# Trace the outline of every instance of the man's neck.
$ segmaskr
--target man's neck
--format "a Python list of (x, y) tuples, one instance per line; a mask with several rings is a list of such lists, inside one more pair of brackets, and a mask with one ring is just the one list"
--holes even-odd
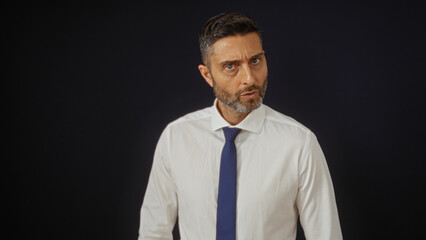
[(236, 110), (232, 108), (231, 108), (219, 101), (217, 101), (217, 108), (222, 117), (230, 124), (233, 126), (238, 124), (245, 119), (245, 117), (251, 112), (245, 113), (239, 112)]

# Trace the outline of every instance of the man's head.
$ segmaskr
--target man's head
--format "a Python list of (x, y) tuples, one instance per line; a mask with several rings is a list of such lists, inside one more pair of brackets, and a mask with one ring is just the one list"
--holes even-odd
[(200, 33), (200, 47), (204, 65), (199, 65), (199, 69), (202, 76), (213, 89), (215, 95), (219, 101), (219, 110), (226, 110), (231, 109), (241, 113), (247, 113), (257, 108), (261, 105), (266, 90), (267, 82), (267, 66), (259, 32), (257, 27), (252, 19), (244, 15), (235, 13), (223, 13), (208, 20)]
[(225, 12), (211, 18), (207, 21), (199, 33), (199, 42), (202, 60), (205, 66), (209, 66), (209, 58), (212, 53), (212, 47), (215, 42), (221, 39), (229, 36), (244, 35), (248, 33), (254, 32), (258, 34), (261, 40), (260, 32), (253, 19), (245, 15), (237, 13), (231, 13)]

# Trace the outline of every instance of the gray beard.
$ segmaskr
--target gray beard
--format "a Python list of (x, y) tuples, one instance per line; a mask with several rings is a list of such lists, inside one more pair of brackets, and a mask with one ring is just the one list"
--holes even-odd
[[(256, 86), (252, 86), (242, 90), (236, 93), (234, 97), (230, 93), (219, 87), (217, 85), (215, 81), (212, 76), (213, 84), (213, 91), (217, 99), (224, 104), (229, 107), (239, 112), (244, 113), (248, 113), (258, 108), (262, 105), (263, 99), (266, 91), (267, 85), (267, 79), (262, 87)], [(253, 90), (259, 90), (259, 97), (256, 102), (256, 100), (252, 99), (246, 104), (241, 102), (239, 98), (241, 93), (248, 91), (252, 91)]]

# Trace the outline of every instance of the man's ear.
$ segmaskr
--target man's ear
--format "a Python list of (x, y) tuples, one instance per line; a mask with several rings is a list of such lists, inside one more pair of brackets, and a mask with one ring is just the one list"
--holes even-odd
[(198, 67), (198, 68), (200, 72), (200, 73), (207, 83), (212, 87), (213, 87), (213, 81), (209, 70), (207, 66), (200, 64)]

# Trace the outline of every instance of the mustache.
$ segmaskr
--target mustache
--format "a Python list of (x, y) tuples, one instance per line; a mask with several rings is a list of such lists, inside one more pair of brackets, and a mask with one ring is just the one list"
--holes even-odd
[(261, 95), (261, 91), (262, 87), (261, 86), (253, 85), (249, 87), (247, 87), (237, 92), (236, 95), (239, 96), (243, 93), (248, 92), (255, 91), (253, 90), (258, 90)]

